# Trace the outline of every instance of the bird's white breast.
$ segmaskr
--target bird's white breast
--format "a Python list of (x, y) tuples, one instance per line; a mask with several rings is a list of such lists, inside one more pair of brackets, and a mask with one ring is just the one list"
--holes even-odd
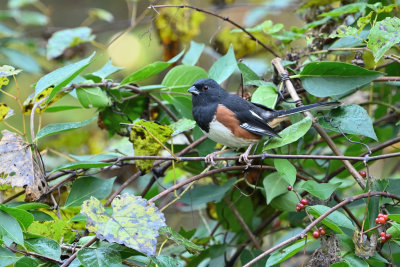
[(251, 144), (257, 143), (260, 140), (256, 139), (247, 139), (236, 137), (234, 135), (230, 129), (225, 126), (221, 123), (214, 119), (210, 124), (209, 131), (208, 133), (204, 131), (203, 132), (205, 135), (214, 141), (228, 147), (235, 148), (243, 147), (248, 146)]

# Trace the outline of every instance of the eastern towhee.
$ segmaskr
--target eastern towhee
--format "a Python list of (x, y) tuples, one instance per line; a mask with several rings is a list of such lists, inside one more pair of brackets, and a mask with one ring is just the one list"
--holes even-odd
[[(194, 119), (207, 137), (225, 146), (232, 148), (237, 148), (249, 146), (245, 153), (239, 156), (239, 161), (249, 164), (248, 156), (252, 146), (260, 140), (262, 136), (275, 137), (280, 137), (273, 129), (275, 121), (281, 122), (283, 118), (293, 114), (311, 110), (331, 109), (340, 105), (338, 101), (319, 103), (298, 107), (286, 110), (274, 110), (260, 104), (250, 102), (236, 95), (227, 92), (215, 81), (211, 79), (200, 79), (194, 83), (192, 87), (188, 90), (192, 95), (192, 101), (193, 107), (192, 111)], [(206, 162), (214, 164), (213, 158), (218, 152), (210, 153), (206, 158)]]

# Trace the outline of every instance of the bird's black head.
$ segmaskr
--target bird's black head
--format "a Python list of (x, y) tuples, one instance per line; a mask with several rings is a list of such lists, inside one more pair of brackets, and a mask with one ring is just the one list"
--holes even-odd
[(209, 100), (213, 100), (211, 99), (217, 98), (226, 93), (219, 85), (217, 82), (211, 79), (200, 79), (195, 82), (192, 87), (188, 90), (192, 95), (193, 102), (196, 99), (202, 98), (206, 98)]

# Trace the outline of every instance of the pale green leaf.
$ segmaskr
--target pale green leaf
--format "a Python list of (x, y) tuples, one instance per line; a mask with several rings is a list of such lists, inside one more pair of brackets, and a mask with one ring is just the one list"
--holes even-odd
[(105, 240), (118, 243), (134, 249), (149, 256), (155, 254), (158, 232), (159, 228), (166, 226), (164, 216), (154, 205), (141, 197), (128, 194), (124, 194), (116, 197), (112, 202), (113, 212), (112, 216), (108, 215), (100, 201), (93, 197), (89, 200), (85, 201), (82, 206), (81, 211), (87, 218), (86, 228), (91, 232), (95, 232), (97, 237), (101, 240)]
[(48, 125), (42, 128), (37, 134), (35, 140), (39, 140), (39, 139), (47, 136), (52, 135), (71, 130), (80, 128), (89, 124), (96, 119), (98, 118), (96, 117), (93, 118), (85, 121), (80, 122), (62, 123), (57, 123)]

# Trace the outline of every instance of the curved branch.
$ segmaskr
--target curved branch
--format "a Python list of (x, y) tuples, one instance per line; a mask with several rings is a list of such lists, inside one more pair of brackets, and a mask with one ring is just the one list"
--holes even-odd
[(252, 265), (268, 255), (281, 248), (293, 242), (303, 238), (306, 236), (307, 232), (311, 230), (315, 226), (319, 223), (330, 214), (343, 206), (353, 202), (353, 201), (364, 198), (376, 196), (381, 196), (394, 199), (400, 201), (400, 196), (399, 196), (384, 192), (369, 192), (365, 193), (344, 199), (344, 200), (333, 207), (319, 217), (306, 227), (303, 231), (289, 239), (275, 246), (264, 252), (243, 266), (244, 267), (248, 267)]
[(265, 49), (276, 57), (279, 55), (275, 52), (269, 47), (262, 42), (252, 34), (249, 32), (243, 27), (237, 23), (227, 17), (222, 16), (207, 10), (200, 8), (188, 5), (152, 5), (148, 7), (153, 9), (158, 8), (167, 8), (171, 7), (180, 8), (187, 8), (195, 10), (206, 14), (211, 15), (220, 19), (228, 22), (236, 27), (240, 29), (250, 37), (250, 39), (256, 42), (262, 46)]

